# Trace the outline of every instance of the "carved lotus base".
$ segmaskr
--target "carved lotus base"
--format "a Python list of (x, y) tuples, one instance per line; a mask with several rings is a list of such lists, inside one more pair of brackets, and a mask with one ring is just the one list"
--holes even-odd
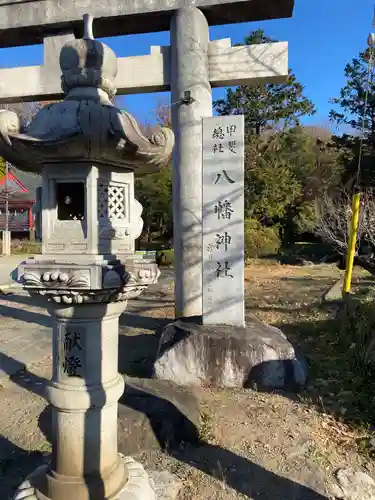
[(96, 261), (88, 256), (86, 262), (77, 263), (59, 260), (48, 260), (45, 256), (40, 259), (30, 259), (21, 264), (18, 269), (18, 279), (30, 293), (40, 295), (56, 303), (66, 305), (88, 303), (106, 303), (122, 301), (135, 298), (139, 295), (151, 284), (156, 283), (160, 273), (156, 263), (150, 260), (140, 260), (135, 257), (131, 257), (123, 263), (119, 261)]
[(156, 500), (156, 495), (152, 481), (148, 476), (142, 465), (130, 457), (123, 457), (126, 469), (127, 469), (129, 478), (127, 483), (122, 492), (118, 495), (116, 500)]
[[(111, 497), (107, 500), (156, 500), (156, 496), (152, 482), (141, 464), (135, 461), (130, 457), (120, 456), (127, 473), (128, 479), (125, 486), (122, 491)], [(53, 498), (48, 498), (37, 489), (34, 485), (42, 480), (43, 476), (46, 476), (49, 469), (47, 464), (38, 468), (21, 484), (12, 498), (12, 500), (56, 500)], [(84, 497), (76, 497), (75, 500), (79, 500)], [(81, 483), (84, 483), (83, 478)]]

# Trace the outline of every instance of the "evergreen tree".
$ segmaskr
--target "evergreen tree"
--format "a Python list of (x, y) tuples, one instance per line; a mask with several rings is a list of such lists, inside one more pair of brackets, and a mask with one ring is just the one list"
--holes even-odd
[[(344, 186), (349, 187), (354, 183), (356, 179), (360, 150), (362, 149), (361, 168), (359, 182), (362, 187), (374, 186), (375, 180), (374, 164), (375, 160), (375, 73), (374, 65), (375, 52), (372, 56), (372, 64), (368, 65), (370, 54), (369, 49), (360, 54), (347, 64), (344, 71), (347, 80), (338, 97), (330, 100), (337, 107), (330, 112), (330, 119), (340, 125), (349, 126), (353, 132), (336, 138), (336, 144), (344, 152), (346, 169), (343, 179)], [(360, 146), (361, 136), (363, 140), (362, 148)], [(366, 104), (366, 90), (368, 94)]]
[[(227, 89), (225, 99), (218, 100), (214, 102), (214, 107), (219, 115), (232, 115), (243, 114), (245, 117), (245, 128), (247, 133), (254, 133), (259, 136), (265, 129), (274, 127), (279, 124), (295, 125), (299, 123), (300, 116), (311, 115), (315, 112), (315, 108), (311, 101), (303, 94), (304, 88), (297, 80), (293, 72), (289, 69), (289, 74), (285, 83), (277, 84), (239, 85), (235, 90)], [(249, 35), (245, 40), (246, 45), (269, 43), (275, 42), (264, 34), (263, 30), (256, 30)]]

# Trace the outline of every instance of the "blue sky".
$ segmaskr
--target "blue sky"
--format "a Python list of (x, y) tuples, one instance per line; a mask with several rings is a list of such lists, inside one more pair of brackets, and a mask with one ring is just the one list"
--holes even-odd
[[(293, 18), (289, 19), (211, 27), (211, 40), (231, 37), (233, 43), (241, 43), (246, 35), (254, 29), (262, 28), (268, 36), (281, 41), (289, 41), (289, 64), (299, 80), (305, 87), (305, 93), (317, 106), (317, 114), (304, 120), (307, 124), (328, 125), (328, 114), (331, 106), (327, 100), (338, 95), (340, 88), (345, 84), (344, 67), (347, 62), (365, 48), (367, 37), (372, 29), (372, 21), (374, 10), (374, 0), (296, 0)], [(148, 54), (150, 45), (169, 45), (169, 32), (111, 38), (104, 40), (115, 52), (120, 57)], [(122, 106), (132, 113), (141, 121), (153, 121), (158, 101), (168, 102), (168, 93), (129, 96), (121, 98)], [(0, 67), (41, 64), (43, 59), (42, 46), (30, 46), (7, 49), (0, 49)], [(225, 89), (214, 89), (214, 99), (224, 96)]]

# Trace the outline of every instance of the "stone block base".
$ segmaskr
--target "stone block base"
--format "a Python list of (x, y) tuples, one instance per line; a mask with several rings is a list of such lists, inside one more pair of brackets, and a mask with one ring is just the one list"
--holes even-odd
[(296, 390), (306, 383), (307, 369), (305, 362), (296, 353), (292, 345), (281, 331), (254, 318), (248, 318), (246, 328), (227, 325), (201, 325), (190, 320), (177, 320), (166, 327), (161, 336), (157, 358), (154, 367), (154, 376), (159, 379), (166, 380), (185, 386), (230, 387), (251, 388), (263, 390), (283, 389)]
[[(135, 461), (130, 457), (125, 457), (121, 456), (126, 470), (128, 474), (128, 480), (122, 491), (109, 499), (100, 499), (97, 496), (97, 500), (157, 500), (152, 480), (150, 480), (146, 472), (141, 464)], [(44, 495), (33, 486), (41, 481), (48, 471), (48, 466), (44, 465), (35, 470), (18, 488), (12, 500), (64, 500), (60, 497), (58, 498), (49, 498)], [(76, 496), (74, 500), (79, 500)]]

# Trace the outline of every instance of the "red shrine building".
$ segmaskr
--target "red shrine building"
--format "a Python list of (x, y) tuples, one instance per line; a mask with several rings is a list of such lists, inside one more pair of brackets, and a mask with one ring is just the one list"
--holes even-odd
[(41, 186), (41, 177), (36, 174), (27, 173), (20, 170), (13, 166), (10, 166), (9, 169), (7, 183), (4, 175), (0, 180), (0, 231), (5, 230), (6, 218), (5, 214), (6, 198), (6, 191), (8, 191), (9, 223), (9, 229), (13, 234), (16, 233), (20, 236), (34, 232), (35, 228), (35, 220), (37, 209), (36, 205), (37, 195), (37, 188)]

